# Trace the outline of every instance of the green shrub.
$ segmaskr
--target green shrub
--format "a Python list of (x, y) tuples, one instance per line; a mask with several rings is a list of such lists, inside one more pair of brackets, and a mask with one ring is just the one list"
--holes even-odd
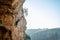
[(30, 36), (27, 34), (25, 36), (25, 40), (31, 40)]

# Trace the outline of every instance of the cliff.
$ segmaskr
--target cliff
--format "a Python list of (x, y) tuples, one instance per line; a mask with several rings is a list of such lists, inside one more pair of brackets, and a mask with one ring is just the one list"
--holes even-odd
[(25, 0), (0, 0), (0, 40), (24, 40), (25, 32), (26, 26), (26, 22), (25, 18), (23, 14), (23, 7), (22, 7)]

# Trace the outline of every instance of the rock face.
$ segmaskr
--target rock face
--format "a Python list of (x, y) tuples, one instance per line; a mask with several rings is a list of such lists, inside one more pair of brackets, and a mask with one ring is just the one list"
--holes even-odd
[(26, 21), (23, 14), (23, 7), (22, 7), (25, 0), (0, 0), (0, 40), (24, 40), (25, 33), (26, 25)]

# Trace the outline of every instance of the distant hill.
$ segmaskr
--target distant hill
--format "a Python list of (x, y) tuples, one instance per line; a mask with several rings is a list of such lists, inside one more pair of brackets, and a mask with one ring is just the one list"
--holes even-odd
[(28, 29), (27, 28), (26, 33), (31, 36), (32, 35), (37, 32), (41, 30), (39, 29)]
[(35, 33), (31, 36), (31, 40), (60, 40), (60, 28), (56, 28), (54, 29), (49, 29), (41, 31), (39, 31)]

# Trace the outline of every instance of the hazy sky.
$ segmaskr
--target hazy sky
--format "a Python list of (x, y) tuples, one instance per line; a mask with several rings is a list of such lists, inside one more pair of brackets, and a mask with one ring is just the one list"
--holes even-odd
[(26, 17), (27, 23), (27, 28), (30, 29), (44, 28), (53, 28), (60, 27), (60, 0), (26, 0), (24, 4), (24, 7), (28, 8), (28, 16)]

